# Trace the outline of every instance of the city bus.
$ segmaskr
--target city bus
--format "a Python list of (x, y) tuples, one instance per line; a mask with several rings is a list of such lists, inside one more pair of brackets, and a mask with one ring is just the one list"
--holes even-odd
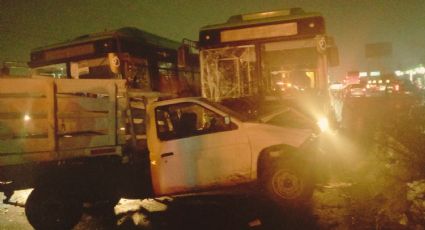
[[(38, 48), (32, 50), (29, 65), (32, 70), (32, 75), (45, 76), (55, 78), (86, 79), (125, 79), (128, 87), (148, 91), (157, 91), (179, 96), (186, 95), (200, 95), (199, 82), (199, 61), (198, 54), (189, 46), (190, 42), (176, 42), (133, 27), (125, 27), (120, 29), (84, 35), (66, 42)], [(179, 59), (178, 50), (182, 48), (192, 52), (187, 52), (183, 60)], [(184, 62), (184, 68), (179, 68), (179, 62)]]
[[(318, 13), (308, 13), (299, 8), (239, 15), (230, 17), (226, 23), (205, 26), (200, 29), (199, 38), (201, 82), (202, 95), (214, 101), (246, 108), (240, 101), (251, 101), (264, 103), (275, 100), (291, 103), (308, 112), (315, 110), (323, 111), (324, 106), (329, 111), (328, 67), (338, 64), (338, 52), (332, 37), (326, 35), (324, 17)], [(274, 102), (268, 104), (276, 105), (280, 104)], [(250, 103), (256, 105), (259, 103)]]

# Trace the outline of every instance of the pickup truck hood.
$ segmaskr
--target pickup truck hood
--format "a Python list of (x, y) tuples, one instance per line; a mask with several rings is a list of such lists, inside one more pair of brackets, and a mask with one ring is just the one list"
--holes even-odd
[(284, 144), (292, 146), (298, 148), (310, 138), (314, 132), (309, 129), (289, 128), (272, 125), (260, 123), (244, 123), (243, 127), (249, 138), (254, 151), (263, 149), (265, 147), (275, 145)]

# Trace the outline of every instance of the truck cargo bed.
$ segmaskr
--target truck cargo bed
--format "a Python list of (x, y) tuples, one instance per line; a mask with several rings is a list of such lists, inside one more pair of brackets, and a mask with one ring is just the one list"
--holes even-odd
[(110, 155), (122, 155), (121, 144), (125, 143), (125, 123), (124, 119), (125, 103), (119, 103), (120, 94), (125, 90), (125, 83), (121, 80), (79, 80), (41, 78), (37, 79), (0, 79), (0, 167), (38, 162), (54, 161), (82, 157), (92, 157)]

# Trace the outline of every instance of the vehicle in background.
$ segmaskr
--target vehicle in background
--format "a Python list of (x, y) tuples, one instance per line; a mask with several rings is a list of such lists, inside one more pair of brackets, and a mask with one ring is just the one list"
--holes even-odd
[[(393, 84), (393, 92), (400, 94), (409, 95), (415, 95), (417, 92), (418, 94), (418, 88), (416, 88), (414, 84), (408, 80), (399, 80), (399, 81)], [(388, 93), (388, 90), (387, 91)]]
[(362, 84), (349, 84), (351, 85), (347, 85), (344, 89), (344, 94), (346, 98), (355, 97), (365, 97), (366, 95), (366, 85)]
[(337, 65), (337, 50), (332, 38), (326, 35), (324, 18), (321, 14), (305, 12), (299, 8), (239, 15), (230, 17), (226, 23), (201, 27), (199, 35), (199, 40), (201, 71), (201, 89), (203, 96), (213, 101), (244, 100), (249, 97), (254, 98), (249, 101), (259, 103), (253, 106), (259, 108), (258, 115), (264, 114), (263, 110), (272, 110), (275, 105), (289, 103), (291, 107), (296, 107), (317, 120), (324, 116), (326, 117), (333, 109), (329, 103), (328, 76), (328, 67)]
[(404, 79), (401, 77), (397, 77), (392, 74), (388, 74), (378, 77), (372, 77), (363, 81), (366, 85), (366, 90), (367, 96), (391, 96), (410, 95), (414, 94), (418, 90), (413, 83), (408, 79)]
[(379, 78), (377, 79), (373, 79), (367, 80), (366, 87), (367, 92), (367, 96), (374, 97), (384, 96), (389, 93), (389, 94), (398, 92), (399, 90), (399, 86), (396, 80), (395, 79), (389, 80), (391, 79), (383, 79)]
[[(60, 79), (125, 79), (129, 87), (146, 91), (155, 91), (184, 96), (193, 95), (200, 95), (199, 82), (199, 62), (198, 55), (194, 51), (190, 42), (177, 42), (131, 27), (125, 27), (120, 29), (84, 35), (66, 42), (38, 48), (32, 50), (29, 65), (32, 69), (32, 74), (38, 76), (45, 76)], [(179, 49), (186, 49), (186, 55), (182, 59), (178, 55)]]

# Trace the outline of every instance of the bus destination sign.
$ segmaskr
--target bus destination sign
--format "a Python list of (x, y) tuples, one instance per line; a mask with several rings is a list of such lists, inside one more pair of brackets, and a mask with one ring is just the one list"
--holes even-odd
[(269, 38), (285, 36), (290, 36), (297, 35), (298, 31), (296, 22), (292, 22), (290, 23), (284, 23), (272, 25), (266, 25), (247, 28), (236, 29), (230, 30), (225, 30), (221, 31), (221, 42), (228, 42), (248, 40), (257, 39)]

